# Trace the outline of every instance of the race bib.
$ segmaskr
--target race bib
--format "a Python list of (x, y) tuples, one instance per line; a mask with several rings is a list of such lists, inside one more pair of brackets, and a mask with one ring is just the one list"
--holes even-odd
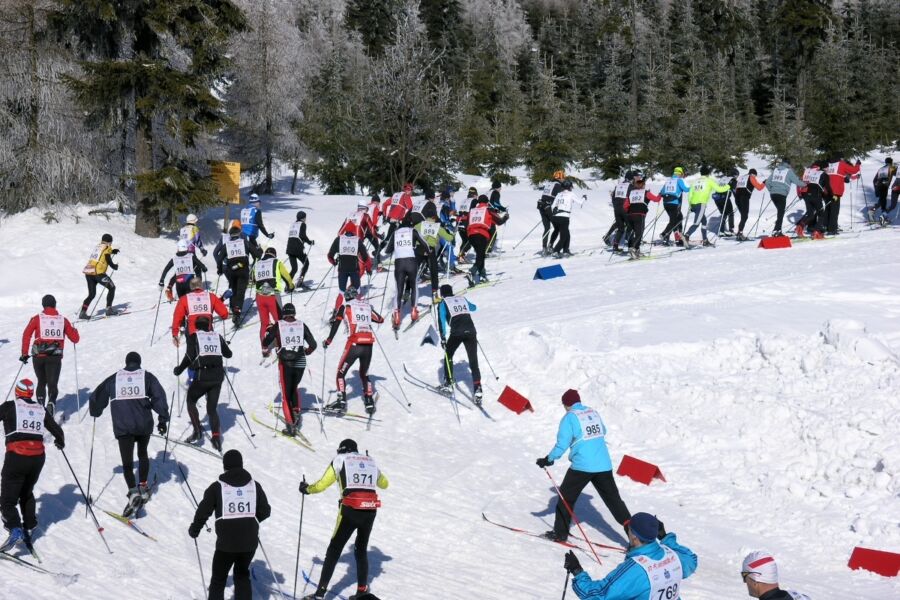
[(693, 191), (698, 192), (702, 192), (706, 189), (708, 182), (706, 179), (702, 179), (694, 183), (692, 187)]
[(345, 488), (369, 490), (377, 490), (378, 469), (373, 459), (367, 456), (358, 454), (349, 454), (343, 457), (343, 465), (345, 477)]
[(368, 332), (372, 331), (371, 311), (371, 305), (365, 301), (354, 300), (348, 303), (350, 310), (350, 321), (355, 331), (362, 332)]
[(640, 189), (638, 190), (633, 190), (629, 193), (628, 197), (630, 204), (645, 204), (645, 190)]
[(212, 312), (211, 298), (209, 292), (203, 291), (196, 291), (188, 294), (186, 298), (188, 311), (188, 315), (203, 314), (210, 315)]
[(105, 246), (101, 244), (96, 247), (90, 256), (89, 261), (95, 263), (99, 261)]
[(252, 224), (252, 209), (248, 208), (245, 208), (241, 210), (240, 216), (240, 220), (242, 225), (248, 225)]
[(193, 237), (193, 229), (191, 225), (187, 225), (182, 227), (179, 231), (179, 240), (190, 241)]
[(193, 266), (193, 255), (188, 254), (184, 256), (177, 256), (173, 257), (173, 265), (176, 276), (180, 276), (189, 275), (194, 273)]
[(281, 319), (278, 323), (281, 340), (281, 346), (287, 350), (298, 351), (302, 349), (304, 345), (304, 324), (298, 320), (291, 322)]
[(444, 299), (448, 309), (451, 318), (458, 315), (470, 314), (470, 310), (468, 300), (463, 296), (452, 296)]
[(129, 400), (142, 399), (147, 397), (146, 390), (145, 373), (143, 369), (139, 369), (135, 371), (128, 371), (123, 369), (117, 372), (115, 383), (115, 396), (114, 400)]
[(395, 258), (409, 258), (414, 256), (413, 239), (413, 229), (408, 227), (404, 227), (396, 230), (394, 236), (394, 252)]
[[(741, 175), (741, 176), (737, 178), (736, 186), (740, 189), (748, 189), (749, 178), (750, 176), (748, 172), (748, 174)], [(777, 181), (775, 178), (775, 174), (773, 172), (773, 181)]]
[(421, 233), (425, 238), (437, 237), (440, 227), (439, 223), (426, 222), (421, 223)]
[(787, 169), (776, 169), (771, 176), (771, 181), (778, 183), (786, 183), (788, 171)]
[(289, 229), (288, 236), (290, 238), (299, 238), (300, 234), (300, 230), (302, 225), (302, 223), (298, 221), (292, 224)]
[(219, 480), (221, 488), (222, 512), (221, 519), (256, 518), (256, 487), (255, 482), (251, 479), (249, 483), (243, 486), (231, 486)]
[(42, 340), (49, 341), (63, 341), (65, 320), (64, 317), (57, 315), (54, 316), (41, 313), (39, 316), (39, 333), (38, 337)]
[(476, 207), (470, 211), (469, 215), (469, 225), (485, 225), (486, 223), (487, 207)]
[(624, 198), (628, 197), (628, 190), (631, 184), (627, 182), (621, 182), (615, 187), (614, 198)]
[(826, 170), (826, 173), (830, 175), (838, 175), (839, 173), (839, 169), (840, 163), (835, 162), (837, 163), (829, 163), (829, 164)]
[(274, 267), (275, 259), (265, 259), (257, 262), (255, 266), (255, 275), (256, 281), (260, 281), (274, 279)]
[(236, 239), (229, 239), (225, 244), (228, 259), (233, 259), (242, 258), (247, 256), (244, 240), (241, 237)]
[(542, 191), (542, 195), (547, 196), (553, 196), (552, 192), (556, 184), (556, 181), (550, 181), (545, 183)]
[(221, 356), (221, 339), (218, 333), (198, 331), (196, 333), (198, 345), (198, 352), (200, 357), (213, 356)]
[(15, 433), (42, 435), (45, 432), (43, 427), (45, 415), (44, 409), (40, 404), (34, 403), (28, 403), (22, 400), (16, 399), (15, 404), (16, 416), (15, 429), (6, 435), (11, 435)]
[(673, 179), (668, 179), (663, 187), (663, 190), (666, 195), (676, 195), (678, 192), (678, 188), (677, 181)]
[(423, 198), (412, 201), (412, 207), (411, 212), (422, 214), (421, 213), (424, 207), (427, 202), (428, 201)]
[(339, 254), (342, 256), (358, 256), (359, 238), (355, 236), (341, 236), (339, 239)]
[(606, 432), (606, 429), (599, 414), (592, 408), (575, 411), (577, 417), (581, 428), (582, 434), (581, 440), (589, 440), (603, 438)]
[(682, 580), (682, 568), (680, 560), (673, 550), (664, 545), (659, 545), (664, 551), (664, 557), (658, 560), (651, 559), (647, 556), (637, 555), (631, 557), (646, 573), (650, 583), (650, 592), (649, 599), (654, 600), (678, 600), (680, 584)]

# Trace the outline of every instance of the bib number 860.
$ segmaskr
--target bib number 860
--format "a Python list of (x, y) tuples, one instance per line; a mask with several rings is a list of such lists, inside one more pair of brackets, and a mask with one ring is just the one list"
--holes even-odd
[(656, 600), (676, 600), (678, 597), (678, 584), (676, 583), (659, 590)]

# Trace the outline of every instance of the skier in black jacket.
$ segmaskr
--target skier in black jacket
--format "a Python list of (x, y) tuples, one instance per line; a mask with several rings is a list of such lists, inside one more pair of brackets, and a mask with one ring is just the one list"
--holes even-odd
[[(34, 383), (28, 379), (22, 379), (15, 385), (15, 399), (0, 403), (0, 418), (4, 427), (6, 450), (0, 481), (0, 510), (4, 527), (11, 532), (9, 537), (0, 548), (3, 552), (10, 549), (21, 540), (31, 549), (31, 531), (37, 526), (36, 503), (33, 491), (45, 462), (43, 435), (44, 428), (53, 435), (56, 447), (63, 450), (65, 443), (63, 431), (53, 418), (34, 398)], [(21, 519), (17, 506), (21, 508)]]
[(229, 230), (227, 239), (223, 238), (216, 247), (213, 254), (217, 265), (217, 273), (226, 277), (232, 294), (230, 298), (230, 310), (233, 322), (236, 326), (243, 321), (242, 314), (246, 292), (250, 279), (250, 257), (257, 261), (262, 255), (262, 251), (257, 245), (251, 244), (241, 232), (241, 228), (232, 224)]
[(224, 337), (212, 331), (210, 318), (206, 316), (200, 316), (195, 320), (196, 332), (188, 336), (186, 352), (180, 364), (173, 369), (173, 373), (177, 376), (190, 367), (196, 374), (188, 387), (186, 400), (188, 413), (193, 427), (193, 432), (184, 442), (189, 443), (198, 443), (203, 436), (197, 405), (200, 398), (205, 395), (208, 420), (210, 425), (212, 445), (218, 452), (222, 452), (222, 441), (217, 406), (222, 384), (225, 378), (223, 358), (232, 358), (232, 352)]
[[(130, 516), (149, 500), (150, 492), (147, 482), (149, 471), (149, 458), (147, 450), (153, 427), (152, 411), (158, 414), (157, 429), (160, 435), (165, 435), (170, 417), (165, 392), (153, 374), (141, 368), (141, 356), (133, 351), (126, 354), (125, 367), (109, 376), (92, 392), (89, 402), (90, 415), (95, 418), (100, 417), (107, 405), (111, 405), (111, 415), (114, 435), (118, 442), (123, 468), (123, 473), (128, 489), (129, 504), (123, 512), (123, 516)], [(136, 484), (133, 461), (135, 446), (137, 446), (139, 483)]]
[(298, 211), (296, 215), (296, 221), (290, 226), (286, 251), (291, 267), (290, 274), (293, 279), (298, 269), (298, 262), (302, 267), (295, 284), (299, 288), (308, 290), (309, 286), (304, 285), (304, 278), (309, 266), (309, 261), (304, 244), (313, 246), (315, 242), (307, 237), (306, 215), (305, 211)]
[(259, 523), (270, 517), (271, 509), (262, 486), (244, 469), (242, 456), (239, 451), (232, 449), (224, 453), (223, 462), (224, 473), (207, 488), (196, 510), (193, 521), (188, 529), (189, 536), (196, 539), (210, 516), (215, 515), (216, 549), (213, 557), (211, 578), (208, 590), (208, 600), (223, 600), (228, 574), (234, 566), (234, 600), (250, 600), (252, 596), (250, 574), (250, 566), (258, 545)]

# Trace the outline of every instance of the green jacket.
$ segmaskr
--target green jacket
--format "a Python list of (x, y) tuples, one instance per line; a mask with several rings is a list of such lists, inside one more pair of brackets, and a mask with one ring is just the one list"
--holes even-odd
[(438, 222), (428, 219), (417, 224), (415, 228), (422, 236), (433, 251), (437, 247), (438, 239), (442, 238), (447, 242), (452, 244), (455, 239), (453, 234), (448, 231)]
[(712, 176), (705, 176), (692, 184), (689, 194), (689, 205), (702, 204), (706, 204), (710, 199), (713, 192), (726, 192), (730, 190), (730, 186), (726, 184), (719, 184)]

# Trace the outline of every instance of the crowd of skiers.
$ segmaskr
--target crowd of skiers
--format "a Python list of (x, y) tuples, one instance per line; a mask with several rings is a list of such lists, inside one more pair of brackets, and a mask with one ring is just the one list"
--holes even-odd
[[(495, 180), (488, 195), (469, 187), (464, 200), (454, 201), (451, 189), (414, 198), (412, 184), (382, 200), (376, 195), (362, 200), (340, 225), (325, 255), (331, 268), (317, 285), (305, 280), (315, 242), (307, 235), (307, 214), (300, 210), (289, 229), (286, 251), (290, 267), (280, 260), (274, 246), (259, 243), (260, 233), (270, 241), (276, 235), (265, 228), (259, 197), (252, 193), (239, 218), (228, 223), (212, 252), (217, 280), (207, 281), (206, 251), (195, 214), (188, 215), (178, 235), (175, 253), (160, 273), (158, 312), (164, 295), (174, 305), (169, 333), (179, 352), (173, 375), (189, 372), (186, 402), (192, 432), (179, 443), (199, 446), (206, 439), (197, 405), (205, 396), (210, 445), (222, 456), (224, 473), (204, 493), (188, 532), (196, 539), (209, 517), (215, 515), (217, 540), (208, 598), (222, 598), (228, 573), (233, 570), (236, 598), (250, 598), (249, 566), (258, 545), (258, 527), (271, 513), (264, 490), (244, 468), (240, 452), (225, 449), (217, 407), (222, 385), (229, 382), (224, 362), (233, 356), (228, 335), (215, 332), (216, 323), (231, 319), (233, 332), (246, 323), (248, 289), (258, 310), (260, 355), (277, 361), (281, 396), (281, 435), (299, 436), (304, 408), (298, 391), (310, 355), (320, 346), (292, 302), (282, 303), (282, 295), (319, 290), (333, 269), (338, 293), (321, 346), (326, 352), (344, 323), (348, 337), (337, 364), (335, 400), (319, 408), (321, 413), (345, 414), (348, 408), (346, 375), (357, 361), (363, 405), (369, 416), (376, 411), (377, 394), (369, 374), (378, 323), (388, 320), (396, 336), (408, 315), (411, 328), (428, 311), (443, 352), (443, 375), (437, 390), (450, 391), (456, 385), (453, 355), (463, 345), (468, 358), (474, 402), (480, 406), (482, 398), (474, 304), (449, 281), (452, 275), (465, 273), (469, 288), (490, 283), (485, 258), (498, 247), (509, 212), (500, 200), (502, 186)], [(647, 189), (645, 176), (638, 170), (628, 171), (612, 192), (615, 221), (603, 240), (616, 252), (627, 242), (631, 258), (640, 258), (650, 201), (660, 203), (668, 218), (659, 242), (687, 244), (698, 228), (707, 245), (707, 203), (713, 199), (721, 215), (716, 235), (745, 240), (751, 193), (766, 191), (777, 211), (772, 235), (780, 235), (791, 192), (805, 202), (806, 212), (795, 228), (797, 235), (835, 235), (845, 180), (858, 174), (860, 168), (838, 158), (809, 165), (799, 178), (785, 158), (764, 181), (753, 168), (743, 175), (736, 171), (717, 181), (705, 166), (691, 186), (678, 166), (657, 192)], [(572, 465), (559, 487), (554, 527), (545, 536), (556, 542), (567, 542), (576, 500), (590, 482), (625, 533), (629, 543), (625, 561), (604, 579), (592, 581), (571, 551), (564, 560), (576, 594), (583, 598), (678, 598), (681, 582), (697, 569), (697, 555), (678, 543), (653, 514), (630, 512), (616, 487), (602, 418), (571, 389), (561, 397), (565, 411), (554, 448), (536, 463), (545, 470), (568, 451)], [(63, 432), (54, 419), (65, 340), (79, 344), (79, 331), (57, 311), (53, 295), (43, 297), (41, 312), (30, 318), (23, 333), (21, 363), (32, 362), (38, 383), (16, 377), (15, 398), (0, 405), (7, 441), (0, 493), (0, 512), (10, 535), (2, 550), (9, 550), (21, 541), (32, 552), (31, 535), (36, 525), (34, 489), (44, 463), (43, 433), (48, 431), (61, 451), (65, 444)], [(131, 350), (120, 367), (99, 383), (89, 397), (89, 415), (99, 419), (108, 406), (119, 450), (128, 499), (120, 517), (131, 519), (150, 500), (156, 482), (150, 479), (149, 443), (154, 434), (169, 444), (170, 402), (156, 375), (143, 368), (140, 353)], [(348, 438), (319, 481), (299, 484), (302, 495), (319, 493), (337, 482), (341, 499), (337, 526), (327, 551), (317, 590), (308, 598), (323, 598), (343, 546), (356, 533), (357, 599), (374, 598), (368, 589), (367, 544), (380, 501), (376, 492), (389, 484), (373, 459)], [(542, 255), (570, 256), (570, 224), (574, 206), (583, 204), (563, 170), (542, 188), (537, 206), (542, 227)], [(118, 269), (112, 235), (104, 234), (83, 269), (88, 289), (78, 318), (92, 320), (98, 285), (106, 292), (105, 318), (128, 312), (115, 306), (112, 272)], [(741, 575), (751, 596), (768, 600), (805, 597), (779, 590), (775, 560), (767, 553), (753, 553), (745, 559)], [(873, 181), (882, 221), (895, 209), (900, 188), (896, 169), (888, 158)], [(390, 315), (381, 316), (388, 285), (378, 311), (372, 302), (372, 278), (383, 271), (394, 286)], [(418, 295), (422, 284), (430, 290), (429, 302), (420, 305)], [(689, 209), (685, 218), (681, 198), (686, 192)], [(219, 293), (223, 275), (228, 288)]]

